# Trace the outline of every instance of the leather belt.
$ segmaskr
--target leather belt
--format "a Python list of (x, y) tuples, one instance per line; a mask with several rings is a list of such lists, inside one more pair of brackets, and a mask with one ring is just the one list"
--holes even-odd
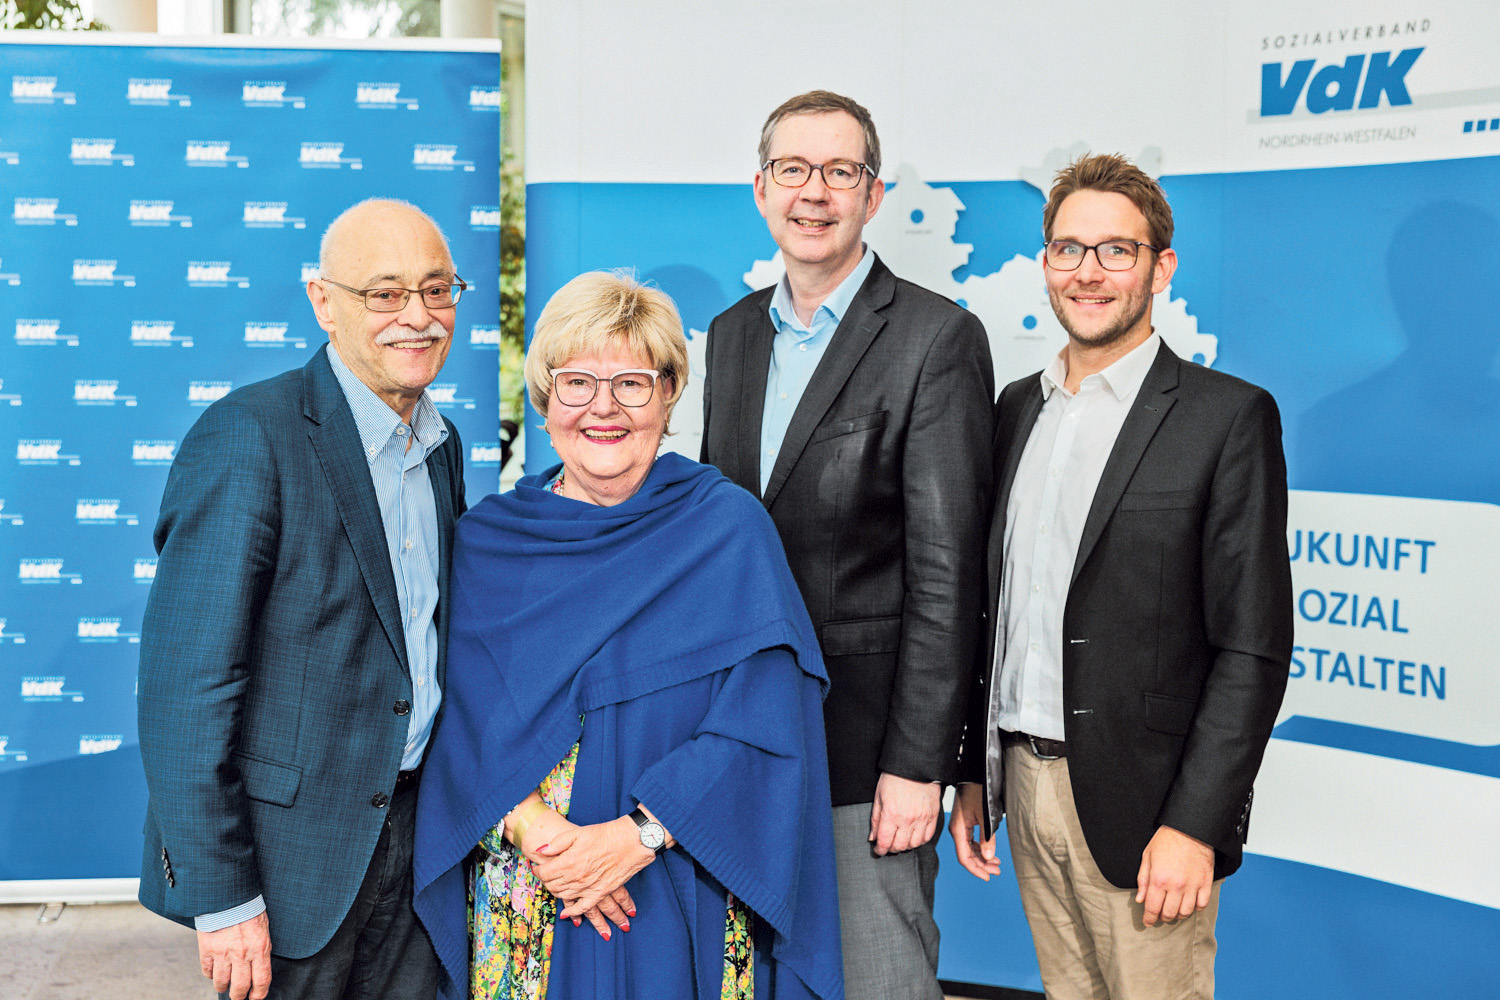
[(421, 770), (420, 768), (412, 770), (405, 770), (399, 771), (394, 788), (394, 793), (400, 793), (411, 789), (415, 789), (419, 781)]
[(1062, 759), (1068, 755), (1066, 741), (1043, 738), (1020, 732), (1002, 731), (1003, 741), (1009, 744), (1019, 744), (1026, 747), (1036, 758), (1044, 760)]

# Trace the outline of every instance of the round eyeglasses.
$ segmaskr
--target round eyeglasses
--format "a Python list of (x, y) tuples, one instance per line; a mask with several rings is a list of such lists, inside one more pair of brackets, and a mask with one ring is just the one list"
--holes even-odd
[(468, 286), (460, 277), (453, 282), (431, 285), (418, 289), (409, 289), (398, 287), (381, 287), (366, 289), (357, 289), (325, 277), (321, 280), (362, 298), (367, 309), (377, 312), (399, 312), (405, 308), (412, 294), (418, 294), (424, 307), (429, 310), (440, 310), (454, 307)]
[(1093, 250), (1101, 268), (1112, 271), (1125, 271), (1133, 268), (1138, 258), (1140, 248), (1159, 252), (1159, 248), (1138, 241), (1126, 240), (1112, 240), (1089, 246), (1074, 240), (1054, 240), (1044, 244), (1047, 264), (1056, 270), (1069, 271), (1079, 268), (1088, 251)]
[(860, 183), (864, 172), (871, 171), (863, 162), (841, 159), (830, 160), (822, 164), (813, 164), (800, 157), (787, 157), (769, 160), (762, 166), (762, 170), (768, 170), (773, 181), (783, 187), (800, 188), (809, 181), (814, 171), (820, 173), (826, 186), (831, 189), (844, 190), (856, 188)]
[(593, 402), (601, 382), (609, 385), (613, 397), (620, 405), (633, 408), (643, 406), (651, 400), (659, 373), (656, 369), (622, 370), (606, 377), (584, 369), (562, 368), (549, 370), (553, 380), (553, 397), (566, 406), (583, 406)]

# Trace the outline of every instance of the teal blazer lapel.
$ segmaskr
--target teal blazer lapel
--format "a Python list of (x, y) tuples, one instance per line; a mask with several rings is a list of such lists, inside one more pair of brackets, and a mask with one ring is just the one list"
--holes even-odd
[[(812, 376), (794, 412), (766, 488), (763, 502), (768, 509), (786, 482), (811, 437), (838, 396), (859, 362), (887, 321), (880, 313), (894, 298), (895, 278), (877, 257), (866, 281), (854, 298)], [(755, 413), (763, 413), (764, 395)], [(760, 422), (757, 418), (755, 425), (758, 442)], [(763, 378), (759, 384), (763, 395), (766, 382)]]
[(1141, 459), (1167, 413), (1176, 401), (1175, 391), (1178, 385), (1180, 360), (1163, 341), (1120, 431), (1102, 474), (1082, 533), (1070, 583), (1074, 582), (1112, 516)]
[(393, 573), (377, 499), (353, 414), (324, 352), (319, 349), (305, 367), (304, 414), (311, 423), (309, 435), (376, 610), (402, 668), (409, 673), (405, 639)]
[[(454, 494), (453, 471), (450, 467), (450, 440), (433, 451), (426, 461), (435, 502), (439, 540), (451, 539), (454, 532)], [(438, 576), (439, 597), (437, 606), (438, 624), (438, 653), (436, 669), (439, 689), (443, 690), (445, 685), (448, 587), (450, 572), (451, 546), (440, 542)], [(404, 637), (402, 647), (404, 652)]]

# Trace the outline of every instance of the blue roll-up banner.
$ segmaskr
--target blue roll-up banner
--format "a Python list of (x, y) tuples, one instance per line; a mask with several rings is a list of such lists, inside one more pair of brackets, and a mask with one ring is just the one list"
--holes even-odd
[[(896, 273), (966, 305), (988, 329), (999, 386), (1038, 371), (1066, 339), (1048, 303), (1040, 259), (1042, 205), (1055, 171), (1083, 151), (1125, 153), (1161, 180), (1174, 210), (1179, 270), (1153, 310), (1156, 327), (1176, 353), (1268, 387), (1281, 407), (1292, 491), (1288, 546), (1295, 578), (1296, 650), (1284, 709), (1258, 779), (1244, 868), (1224, 885), (1219, 921), (1218, 996), (1232, 1000), (1500, 995), (1500, 394), (1500, 322), (1490, 300), (1500, 276), (1500, 23), (1493, 0), (1261, 0), (1253, 4), (986, 4), (880, 0), (705, 8), (700, 4), (614, 5), (605, 0), (553, 0), (528, 11), (528, 283), (536, 307), (579, 270), (631, 266), (674, 296), (690, 329), (691, 379), (667, 446), (696, 457), (701, 429), (702, 332), (721, 309), (780, 278), (781, 262), (750, 195), (762, 122), (783, 99), (820, 86), (851, 95), (870, 109), (882, 138), (887, 197), (864, 237)], [(937, 904), (945, 979), (1040, 990), (1035, 958), (1002, 839), (1003, 876), (982, 884), (958, 867), (945, 834)], [(556, 459), (535, 433), (526, 450), (533, 471)], [(670, 37), (670, 58), (640, 59)]]
[(343, 208), (370, 196), (395, 197), (416, 204), (436, 219), (470, 288), (460, 305), (454, 346), (431, 394), (463, 436), (470, 503), (497, 488), (498, 440), (499, 45), (314, 47), (165, 44), (158, 38), (45, 39), (27, 31), (0, 38), (0, 206), (9, 217), (0, 220), (0, 882), (0, 898), (24, 898), (35, 884), (128, 879), (138, 874), (145, 792), (137, 745), (135, 696), (140, 621), (156, 564), (151, 532), (177, 444), (205, 406), (238, 387), (300, 365), (326, 342), (305, 295), (323, 229)]

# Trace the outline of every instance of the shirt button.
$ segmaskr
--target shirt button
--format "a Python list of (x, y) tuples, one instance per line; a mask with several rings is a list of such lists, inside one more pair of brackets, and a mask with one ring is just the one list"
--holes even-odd
[(1059, 473), (1058, 467), (1052, 467), (1050, 470), (1050, 475), (1053, 479), (1057, 477)]
[(800, 344), (798, 350), (804, 352), (808, 350), (807, 344)]
[(407, 428), (404, 425), (397, 428), (397, 432), (398, 436), (404, 437), (408, 432)]
[(409, 550), (413, 548), (413, 541), (409, 538), (405, 540), (404, 545), (405, 549)]
[(1041, 524), (1039, 527), (1039, 534), (1046, 535), (1048, 531), (1048, 526), (1045, 524)]
[(393, 707), (393, 712), (399, 716), (405, 716), (410, 712), (411, 706), (409, 702), (405, 699), (396, 701)]
[(784, 400), (788, 399), (788, 394), (784, 392), (780, 394), (780, 399)]
[(377, 792), (370, 798), (371, 805), (377, 808), (383, 808), (388, 804), (389, 798), (384, 792)]
[(1042, 589), (1041, 583), (1034, 583), (1032, 587), (1033, 591), (1037, 593), (1040, 593)]
[(378, 449), (376, 447), (372, 447), (368, 449), (368, 453), (371, 458), (375, 457), (378, 453)]
[(419, 688), (425, 686), (425, 678), (419, 676), (416, 680), (416, 684)]
[(1037, 651), (1039, 647), (1038, 643), (1033, 641), (1029, 645), (1029, 649), (1032, 651)]

